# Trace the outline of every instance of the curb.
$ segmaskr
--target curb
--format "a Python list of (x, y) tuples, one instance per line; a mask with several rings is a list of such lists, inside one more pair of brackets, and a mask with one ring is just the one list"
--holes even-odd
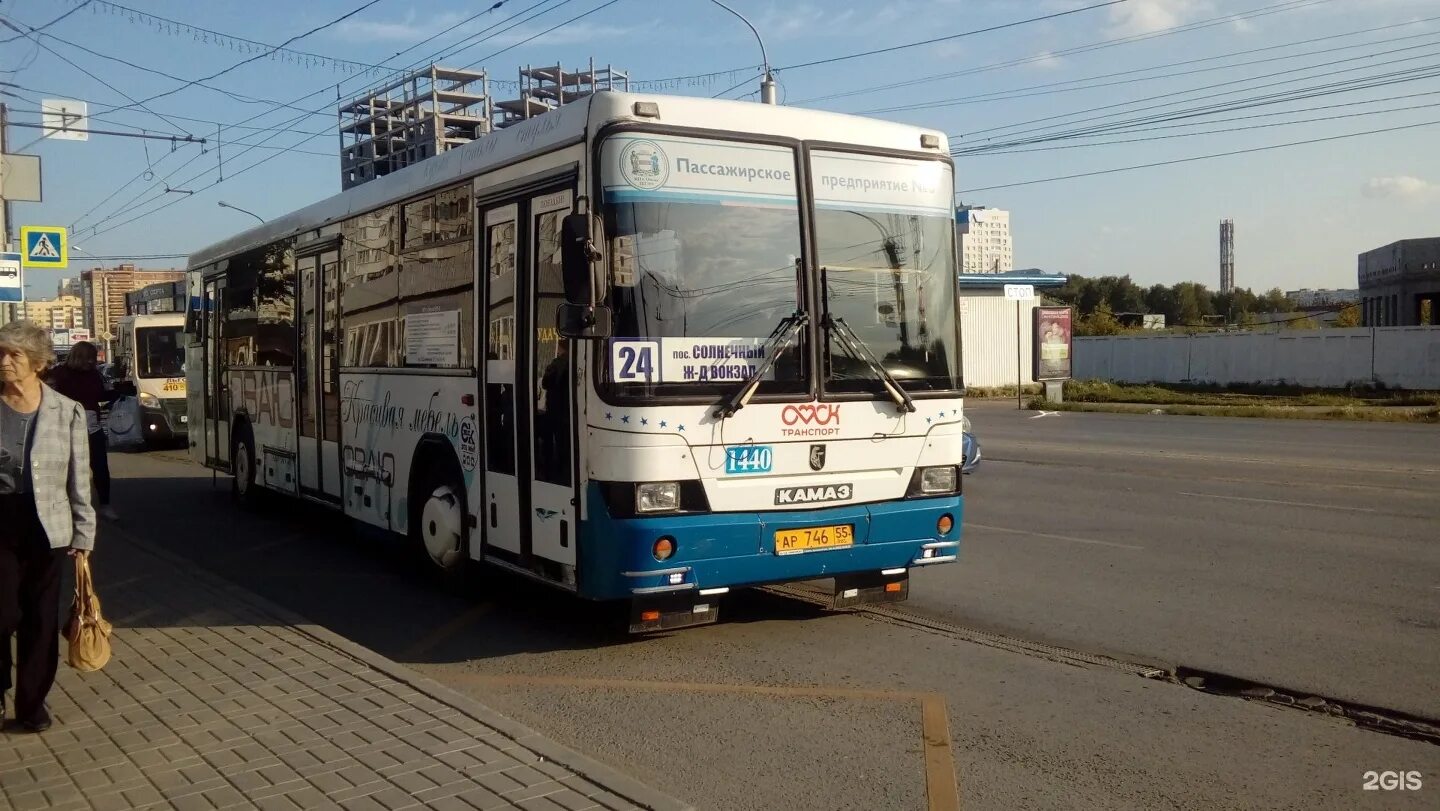
[(143, 552), (181, 569), (198, 584), (243, 603), (329, 648), (441, 702), (494, 729), (544, 760), (552, 762), (649, 811), (696, 811), (694, 806), (676, 799), (584, 754), (569, 748), (463, 694), (433, 680), (408, 667), (311, 622), (306, 618), (140, 537), (128, 530), (111, 523), (106, 528)]

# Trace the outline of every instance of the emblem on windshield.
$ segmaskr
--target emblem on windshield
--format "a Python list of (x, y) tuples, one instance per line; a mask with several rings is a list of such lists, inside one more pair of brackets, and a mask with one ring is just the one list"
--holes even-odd
[(819, 471), (823, 469), (826, 461), (826, 446), (823, 444), (810, 445), (809, 456), (809, 466), (814, 471)]
[(619, 157), (620, 171), (622, 176), (628, 184), (638, 189), (651, 190), (662, 186), (668, 181), (669, 169), (668, 157), (658, 144), (647, 140), (632, 141), (623, 148)]

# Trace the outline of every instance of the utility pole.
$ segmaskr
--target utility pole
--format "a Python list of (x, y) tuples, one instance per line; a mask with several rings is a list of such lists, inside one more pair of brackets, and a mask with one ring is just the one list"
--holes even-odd
[[(0, 175), (0, 201), (4, 201), (0, 208), (0, 249), (7, 251), (11, 250), (13, 240), (11, 230), (10, 201), (5, 197), (3, 185), (5, 176)], [(0, 103), (0, 154), (4, 154), (8, 147), (8, 108), (4, 103)]]
[[(12, 247), (10, 204), (4, 189), (4, 174), (0, 172), (0, 252), (9, 252)], [(6, 153), (8, 141), (8, 106), (0, 102), (0, 156)], [(20, 307), (6, 303), (0, 305), (0, 324), (7, 323), (18, 316)], [(21, 294), (23, 302), (24, 290), (22, 269)]]

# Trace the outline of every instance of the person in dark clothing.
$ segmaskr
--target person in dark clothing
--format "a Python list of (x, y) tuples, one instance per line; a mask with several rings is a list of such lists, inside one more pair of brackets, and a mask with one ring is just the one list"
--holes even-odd
[(111, 479), (108, 464), (106, 436), (100, 422), (101, 403), (109, 404), (119, 396), (106, 388), (104, 381), (97, 368), (98, 351), (91, 342), (80, 342), (73, 345), (63, 364), (56, 366), (49, 372), (46, 382), (56, 391), (81, 404), (86, 413), (92, 475), (98, 503), (97, 515), (108, 520), (116, 520), (118, 515), (110, 504)]
[(540, 457), (537, 473), (540, 480), (565, 485), (570, 484), (570, 382), (568, 348), (568, 341), (560, 338), (557, 348), (557, 354), (542, 374), (541, 387), (544, 394), (544, 410), (538, 414)]

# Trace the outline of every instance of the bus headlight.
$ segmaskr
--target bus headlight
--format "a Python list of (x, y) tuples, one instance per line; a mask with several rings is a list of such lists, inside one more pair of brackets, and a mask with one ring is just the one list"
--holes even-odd
[(635, 496), (635, 506), (637, 513), (650, 513), (676, 511), (680, 508), (680, 489), (679, 482), (660, 482), (640, 483), (636, 485)]
[(158, 397), (149, 393), (140, 393), (138, 398), (141, 406), (147, 408), (156, 409), (160, 409), (160, 401)]
[(920, 493), (925, 494), (940, 494), (954, 492), (957, 487), (958, 479), (957, 468), (951, 465), (922, 468), (920, 478)]

